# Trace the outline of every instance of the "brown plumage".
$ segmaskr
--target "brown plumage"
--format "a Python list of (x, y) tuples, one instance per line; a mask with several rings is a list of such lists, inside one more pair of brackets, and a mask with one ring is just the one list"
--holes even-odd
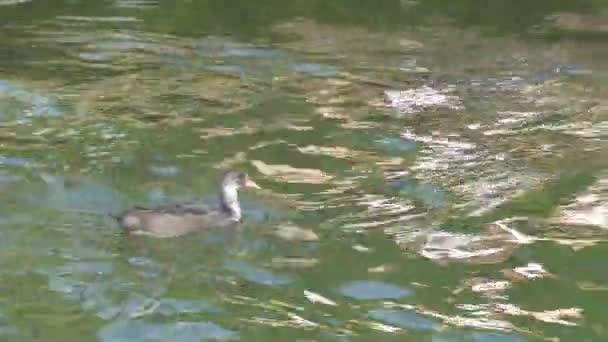
[(139, 207), (137, 206), (127, 210), (115, 217), (121, 227), (127, 232), (132, 234), (147, 235), (164, 238), (180, 236), (192, 232), (209, 228), (230, 226), (241, 221), (241, 211), (238, 199), (238, 189), (245, 186), (259, 188), (257, 184), (250, 180), (246, 174), (235, 171), (227, 171), (221, 176), (219, 187), (220, 204), (218, 208), (211, 208), (203, 206), (187, 205), (169, 205), (152, 208)]

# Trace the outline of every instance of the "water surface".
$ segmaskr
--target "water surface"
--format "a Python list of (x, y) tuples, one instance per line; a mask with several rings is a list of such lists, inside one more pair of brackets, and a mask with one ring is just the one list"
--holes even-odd
[[(177, 1), (151, 0), (83, 1), (0, 1), (0, 234), (0, 341), (129, 341), (174, 340), (314, 341), (389, 340), (442, 341), (605, 340), (607, 279), (604, 264), (608, 223), (608, 164), (605, 151), (608, 132), (608, 44), (606, 6), (596, 1), (461, 1), (450, 5), (442, 1)], [(123, 236), (106, 214), (132, 205), (215, 201), (215, 180), (222, 168), (246, 170), (263, 190), (242, 192), (245, 223), (238, 228), (164, 240)]]

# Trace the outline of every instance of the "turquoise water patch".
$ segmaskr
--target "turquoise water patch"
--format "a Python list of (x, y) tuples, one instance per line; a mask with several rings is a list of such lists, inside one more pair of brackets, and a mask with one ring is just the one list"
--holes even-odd
[(238, 335), (236, 332), (226, 329), (217, 324), (209, 322), (186, 322), (164, 323), (150, 323), (139, 320), (117, 320), (102, 328), (97, 335), (100, 341), (105, 342), (131, 341), (136, 342), (163, 341), (182, 342), (215, 340), (220, 341), (236, 339)]
[(385, 137), (379, 140), (379, 142), (387, 151), (391, 152), (412, 151), (416, 149), (417, 145), (415, 141), (404, 139), (400, 137), (391, 136)]
[(34, 90), (29, 89), (7, 80), (0, 80), (0, 117), (5, 119), (10, 118), (15, 118), (23, 120), (34, 117), (58, 117), (64, 114), (60, 107), (58, 100), (50, 96), (41, 94)]
[(339, 288), (339, 292), (344, 295), (351, 298), (363, 300), (380, 299), (396, 299), (411, 295), (413, 291), (398, 286), (380, 281), (354, 281), (343, 285)]
[(515, 335), (505, 333), (489, 332), (475, 332), (469, 333), (445, 332), (433, 336), (431, 341), (436, 342), (458, 342), (462, 341), (485, 342), (521, 342), (525, 340), (520, 337)]
[(69, 211), (88, 211), (103, 214), (111, 212), (115, 212), (122, 209), (125, 198), (121, 193), (109, 186), (104, 184), (78, 177), (45, 174), (41, 176), (44, 179), (46, 187), (39, 187), (35, 192), (24, 192), (22, 195), (28, 202), (37, 207)]
[(290, 277), (280, 274), (275, 274), (274, 272), (239, 261), (235, 260), (228, 260), (224, 262), (224, 267), (229, 270), (238, 274), (243, 278), (254, 283), (261, 285), (275, 287), (284, 286), (290, 283), (291, 281)]
[(337, 68), (332, 66), (314, 63), (291, 63), (289, 68), (292, 72), (308, 74), (312, 74), (312, 75), (328, 77), (336, 75), (338, 71)]

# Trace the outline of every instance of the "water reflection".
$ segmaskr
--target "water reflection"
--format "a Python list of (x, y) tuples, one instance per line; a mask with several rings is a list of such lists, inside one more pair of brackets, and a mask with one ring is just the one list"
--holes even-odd
[[(438, 20), (414, 30), (399, 25), (379, 32), (361, 25), (335, 25), (307, 19), (276, 18), (270, 10), (256, 38), (246, 42), (225, 32), (199, 34), (208, 22), (190, 26), (187, 34), (177, 34), (204, 12), (223, 23), (241, 16), (216, 12), (212, 3), (116, 0), (86, 9), (58, 7), (42, 20), (11, 21), (11, 37), (0, 37), (5, 46), (31, 58), (1, 62), (0, 99), (0, 188), (3, 192), (0, 291), (0, 333), (21, 339), (20, 327), (35, 324), (23, 312), (66, 321), (76, 314), (100, 340), (200, 339), (325, 340), (416, 338), (441, 341), (467, 340), (482, 341), (564, 337), (601, 339), (604, 317), (585, 291), (599, 291), (606, 280), (601, 273), (587, 271), (605, 250), (606, 232), (605, 160), (606, 108), (604, 62), (590, 57), (606, 54), (605, 45), (580, 42), (523, 41), (516, 37), (488, 36)], [(211, 231), (168, 241), (123, 236), (106, 214), (133, 204), (216, 203), (214, 182), (221, 167), (246, 169), (265, 190), (243, 195), (244, 223), (234, 230)], [(429, 3), (394, 3), (384, 9), (386, 26), (410, 8), (424, 12)], [(551, 298), (536, 295), (538, 286), (551, 289)], [(268, 5), (257, 5), (248, 13), (257, 13)], [(360, 21), (370, 21), (368, 6)], [(363, 9), (350, 3), (349, 12)], [(12, 295), (17, 289), (27, 300)], [(322, 14), (334, 10), (324, 5)]]
[(36, 189), (28, 191), (22, 195), (32, 207), (46, 208), (69, 212), (73, 211), (77, 213), (79, 211), (95, 213), (102, 215), (109, 213), (118, 211), (122, 203), (124, 203), (124, 196), (114, 189), (108, 186), (92, 180), (84, 179), (77, 177), (67, 177), (58, 175), (42, 174), (43, 184), (37, 184)]

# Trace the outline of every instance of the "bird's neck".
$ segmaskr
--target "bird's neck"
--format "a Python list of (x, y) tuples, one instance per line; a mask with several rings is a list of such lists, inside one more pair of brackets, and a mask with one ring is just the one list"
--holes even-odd
[(238, 190), (234, 187), (223, 187), (220, 191), (220, 206), (222, 211), (227, 214), (235, 221), (240, 221), (241, 217), (241, 210), (238, 198)]

